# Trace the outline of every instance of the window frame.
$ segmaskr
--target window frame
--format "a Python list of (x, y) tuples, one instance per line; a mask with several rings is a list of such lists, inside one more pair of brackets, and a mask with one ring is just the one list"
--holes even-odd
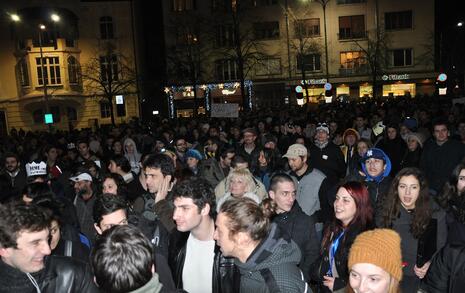
[(23, 57), (19, 59), (19, 60), (17, 63), (17, 70), (18, 80), (21, 87), (26, 87), (30, 86), (29, 70), (26, 58)]
[[(321, 71), (321, 54), (314, 52), (310, 53), (304, 54), (297, 54), (296, 57), (296, 67), (297, 71), (302, 72), (301, 63), (299, 58), (311, 58), (313, 62), (308, 63), (304, 63), (304, 71), (307, 72), (316, 72)], [(311, 68), (309, 70), (308, 68), (309, 64)]]
[[(395, 68), (402, 67), (408, 67), (413, 66), (414, 60), (413, 48), (397, 48), (399, 49), (394, 49), (390, 50), (390, 67), (397, 67)], [(395, 57), (396, 52), (400, 53), (401, 51), (402, 53), (403, 64), (401, 65), (396, 65), (396, 55)], [(407, 63), (408, 56), (407, 52), (409, 52), (410, 56), (410, 64)]]
[(100, 39), (105, 40), (111, 40), (115, 38), (114, 27), (114, 21), (112, 16), (103, 16), (99, 18), (100, 35)]
[[(406, 10), (402, 11), (399, 11), (385, 12), (384, 17), (384, 27), (386, 31), (404, 30), (413, 29), (413, 11), (411, 10)], [(410, 23), (406, 24), (402, 23), (406, 20)], [(406, 15), (408, 15), (409, 16), (405, 19), (402, 18)]]
[[(320, 18), (308, 18), (304, 19), (300, 19), (295, 21), (294, 24), (294, 38), (299, 39), (300, 37), (304, 38), (308, 38), (321, 36), (321, 33)], [(301, 37), (299, 34), (300, 29), (301, 27), (304, 32)], [(312, 21), (314, 22), (318, 21), (318, 25), (312, 25)], [(314, 29), (317, 28), (316, 30)]]
[[(80, 72), (79, 66), (80, 68), (77, 58), (71, 55), (72, 56), (68, 56), (67, 60), (68, 70), (68, 78), (69, 84), (79, 84), (79, 70)], [(73, 60), (75, 61), (71, 62), (69, 62)]]
[(103, 119), (107, 118), (111, 118), (111, 112), (112, 108), (109, 102), (105, 100), (103, 100), (99, 102), (100, 112), (100, 117)]
[[(268, 40), (276, 40), (280, 39), (280, 30), (279, 21), (265, 21), (261, 22), (255, 22), (252, 24), (253, 28), (253, 35), (255, 40), (263, 41)], [(274, 26), (276, 27), (271, 27)]]
[[(361, 14), (362, 15), (355, 15), (339, 16), (338, 19), (338, 30), (339, 28), (338, 39), (341, 40), (345, 40), (356, 39), (365, 38), (366, 36), (366, 24), (365, 15)], [(357, 23), (355, 20), (361, 19), (363, 27), (361, 30), (354, 30), (354, 26), (355, 28)], [(341, 21), (342, 23), (344, 19), (350, 19), (347, 21), (351, 24), (350, 25), (349, 27), (345, 27), (341, 26)]]
[[(100, 71), (100, 76), (101, 80), (105, 83), (111, 81), (120, 81), (119, 70), (118, 57), (115, 53), (111, 55), (104, 55), (99, 57)], [(110, 72), (110, 75), (107, 73)]]
[[(60, 60), (59, 56), (46, 56), (41, 59), (40, 57), (36, 57), (37, 79), (38, 85), (41, 86), (47, 85), (48, 86), (53, 86), (62, 85), (61, 71)], [(47, 62), (43, 65), (44, 73), (42, 70), (42, 65), (41, 65), (44, 60)], [(44, 82), (44, 75), (45, 77), (45, 85)], [(53, 61), (52, 63), (49, 61)]]
[[(237, 80), (239, 76), (238, 67), (238, 66), (234, 59), (220, 59), (215, 61), (215, 74), (217, 79), (223, 81)], [(219, 70), (219, 69), (221, 66), (221, 76)], [(227, 70), (225, 70), (225, 65), (227, 65)], [(227, 72), (227, 74), (224, 73)]]

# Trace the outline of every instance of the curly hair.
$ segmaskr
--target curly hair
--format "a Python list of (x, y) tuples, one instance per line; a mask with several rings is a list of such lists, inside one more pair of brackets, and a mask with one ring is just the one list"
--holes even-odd
[(432, 217), (432, 209), (430, 203), (430, 199), (428, 185), (426, 178), (422, 172), (417, 168), (404, 168), (398, 172), (392, 183), (390, 188), (383, 203), (381, 226), (387, 228), (392, 228), (394, 220), (398, 218), (402, 207), (398, 191), (399, 182), (404, 177), (409, 176), (413, 176), (418, 180), (420, 187), (419, 195), (415, 203), (415, 208), (412, 221), (410, 227), (410, 231), (415, 239), (419, 239), (425, 230)]
[(181, 197), (186, 198), (191, 198), (196, 206), (197, 206), (199, 211), (204, 208), (206, 204), (209, 204), (210, 208), (209, 216), (214, 219), (216, 215), (216, 198), (213, 190), (211, 186), (205, 179), (196, 177), (190, 177), (192, 178), (186, 179), (175, 185), (171, 194), (171, 200), (173, 201), (177, 198)]

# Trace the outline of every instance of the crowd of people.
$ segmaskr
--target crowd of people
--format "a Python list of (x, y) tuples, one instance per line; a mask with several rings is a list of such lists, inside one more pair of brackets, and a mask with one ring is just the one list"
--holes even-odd
[(55, 132), (28, 132), (14, 129), (0, 141), (0, 152), (3, 162), (0, 179), (0, 292), (189, 292), (193, 293), (242, 292), (371, 292), (375, 293), (416, 292), (461, 292), (465, 282), (465, 106), (447, 100), (399, 98), (394, 100), (372, 100), (361, 103), (343, 102), (324, 105), (309, 112), (302, 109), (271, 109), (243, 114), (238, 118), (157, 119), (145, 124), (136, 121), (118, 126)]

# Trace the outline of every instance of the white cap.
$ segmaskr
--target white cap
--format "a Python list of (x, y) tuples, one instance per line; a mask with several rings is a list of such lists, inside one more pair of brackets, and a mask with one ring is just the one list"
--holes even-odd
[(74, 181), (72, 182), (85, 181), (93, 181), (91, 175), (87, 173), (80, 173), (79, 175), (72, 177), (68, 180)]

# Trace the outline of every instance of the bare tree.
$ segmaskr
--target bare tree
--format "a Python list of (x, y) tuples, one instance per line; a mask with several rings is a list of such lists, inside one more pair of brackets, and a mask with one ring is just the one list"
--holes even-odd
[(240, 85), (242, 101), (244, 110), (250, 110), (248, 96), (245, 90), (245, 79), (257, 64), (267, 56), (263, 53), (263, 49), (260, 43), (256, 38), (253, 25), (254, 19), (252, 12), (254, 8), (253, 1), (246, 1), (236, 0), (234, 1), (224, 1), (216, 7), (218, 19), (217, 26), (225, 25), (231, 27), (232, 38), (230, 46), (226, 46), (217, 50), (217, 54), (223, 58), (233, 60), (237, 66), (237, 72)]
[(129, 58), (120, 52), (116, 50), (115, 46), (110, 42), (105, 42), (102, 46), (101, 50), (92, 57), (82, 66), (82, 70), (80, 74), (86, 92), (94, 93), (95, 96), (106, 100), (110, 107), (111, 115), (111, 123), (115, 126), (115, 121), (113, 107), (113, 98), (117, 95), (124, 95), (136, 93), (136, 76), (134, 62)]
[(198, 109), (197, 88), (200, 83), (205, 80), (205, 67), (203, 63), (208, 61), (212, 52), (212, 47), (207, 45), (211, 43), (208, 27), (208, 18), (200, 15), (193, 14), (188, 17), (184, 15), (177, 17), (172, 17), (169, 30), (172, 36), (176, 36), (176, 40), (172, 44), (168, 45), (167, 56), (167, 72), (170, 83), (176, 83), (189, 84), (193, 86), (194, 100), (194, 108), (193, 115), (197, 117)]
[[(308, 99), (308, 85), (306, 75), (306, 71), (312, 71), (321, 65), (319, 56), (321, 55), (322, 48), (319, 42), (314, 37), (320, 35), (319, 26), (311, 26), (311, 19), (299, 19), (292, 13), (292, 18), (294, 21), (294, 38), (290, 41), (293, 51), (295, 51), (297, 58), (297, 70), (300, 66), (300, 71), (306, 96)], [(306, 16), (311, 15), (312, 12), (307, 5), (307, 8), (302, 15)], [(315, 68), (306, 68), (309, 66), (313, 66)]]

